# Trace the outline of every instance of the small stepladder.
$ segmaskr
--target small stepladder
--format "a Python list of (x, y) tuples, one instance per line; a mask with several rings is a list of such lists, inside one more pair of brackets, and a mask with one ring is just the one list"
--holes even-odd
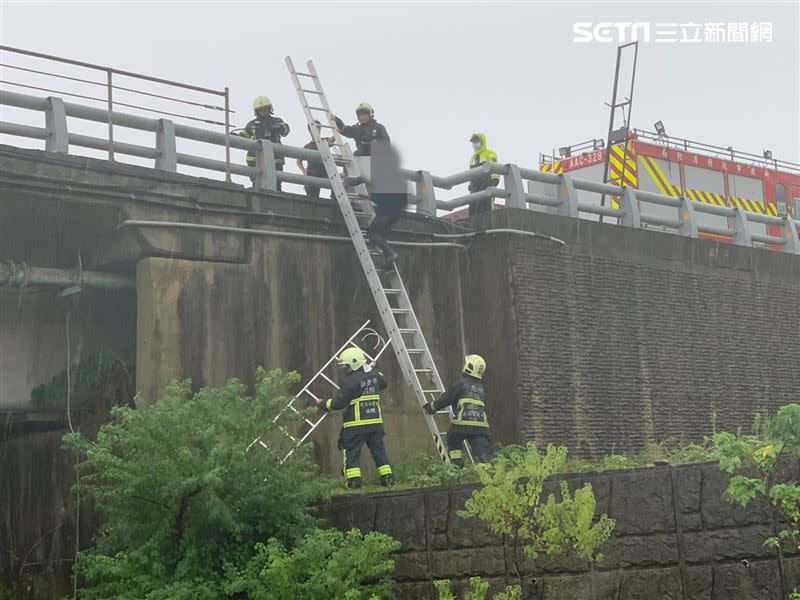
[[(346, 349), (351, 347), (360, 349), (367, 356), (369, 366), (373, 367), (392, 341), (386, 341), (373, 329), (369, 327), (370, 321), (366, 320), (328, 360), (313, 377), (308, 380), (303, 387), (273, 419), (273, 425), (287, 411), (291, 411), (298, 415), (308, 428), (302, 434), (294, 435), (285, 426), (279, 426), (279, 430), (291, 441), (291, 448), (281, 461), (281, 465), (305, 442), (324, 420), (328, 413), (326, 412), (308, 417), (302, 415), (302, 408), (298, 410), (298, 404), (305, 399), (310, 399), (315, 402), (322, 401), (332, 396), (330, 389), (321, 397), (313, 392), (311, 388), (320, 383), (327, 388), (338, 391), (339, 387), (335, 380), (336, 373), (326, 374), (333, 365), (335, 370), (336, 358)], [(360, 337), (363, 346), (365, 340), (374, 335), (378, 340), (373, 349), (374, 357), (355, 341)], [(259, 437), (251, 442), (247, 450), (257, 444), (266, 447), (266, 443)]]
[[(438, 398), (445, 390), (396, 264), (387, 269), (377, 269), (373, 257), (383, 254), (368, 247), (362, 230), (375, 213), (360, 186), (356, 189), (358, 194), (348, 195), (337, 165), (344, 165), (350, 178), (362, 175), (348, 144), (339, 133), (335, 123), (331, 118), (331, 110), (312, 60), (306, 62), (308, 73), (297, 72), (289, 56), (285, 60), (315, 143), (319, 151), (335, 197), (342, 213), (348, 231), (406, 382), (413, 390), (420, 407)], [(439, 456), (446, 462), (450, 462), (449, 454), (444, 440), (448, 423), (439, 424), (434, 416), (421, 410)], [(321, 136), (321, 129), (330, 129), (333, 133), (334, 143)], [(449, 407), (440, 413), (453, 417), (453, 410)], [(473, 459), (467, 444), (467, 457)]]

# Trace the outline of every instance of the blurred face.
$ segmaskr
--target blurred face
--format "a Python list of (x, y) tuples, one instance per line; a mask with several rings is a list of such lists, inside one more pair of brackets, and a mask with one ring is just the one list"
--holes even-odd
[(263, 118), (268, 116), (272, 111), (272, 107), (270, 106), (266, 106), (262, 107), (259, 107), (256, 111), (256, 115), (259, 117)]
[(365, 111), (359, 111), (355, 114), (357, 114), (358, 121), (363, 124), (364, 124), (368, 122), (370, 118), (370, 116), (369, 112)]

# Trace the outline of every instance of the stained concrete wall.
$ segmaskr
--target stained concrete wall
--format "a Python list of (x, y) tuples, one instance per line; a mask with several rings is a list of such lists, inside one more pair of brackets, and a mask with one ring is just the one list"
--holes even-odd
[(67, 312), (70, 311), (70, 362), (73, 368), (89, 355), (100, 349), (116, 353), (123, 361), (132, 361), (135, 353), (136, 311), (135, 295), (129, 291), (117, 292), (101, 292), (86, 290), (77, 296), (66, 298), (57, 297), (58, 289), (29, 288), (25, 289), (0, 288), (0, 411), (31, 408), (31, 390), (40, 384), (49, 383), (53, 376), (64, 371), (67, 364)]
[[(298, 371), (306, 379), (315, 373), (367, 318), (382, 329), (375, 305), (352, 247), (345, 243), (269, 238), (253, 238), (249, 264), (230, 264), (150, 258), (139, 261), (137, 276), (138, 300), (137, 388), (149, 399), (156, 399), (169, 379), (189, 377), (198, 385), (219, 385), (232, 376), (251, 383), (257, 365)], [(417, 314), (442, 373), (458, 374), (461, 364), (461, 313), (452, 293), (459, 290), (458, 249), (417, 249), (401, 253), (406, 285), (410, 289)], [(419, 406), (405, 383), (394, 355), (389, 349), (378, 365), (391, 385), (381, 400), (387, 427), (386, 443), (390, 458), (396, 462), (434, 447), (421, 418)], [(341, 464), (336, 445), (341, 418), (337, 415), (326, 421), (314, 437), (322, 467), (330, 473), (340, 472)]]
[[(800, 585), (800, 558), (797, 548), (788, 544), (779, 552), (762, 544), (776, 526), (768, 504), (755, 504), (745, 509), (722, 499), (728, 478), (715, 464), (675, 467), (664, 467), (607, 473), (563, 476), (548, 482), (547, 490), (554, 491), (561, 479), (566, 479), (572, 491), (590, 482), (597, 500), (597, 514), (606, 514), (617, 521), (613, 536), (600, 548), (605, 558), (594, 567), (573, 557), (555, 563), (546, 557), (536, 562), (526, 561), (524, 571), (537, 577), (528, 600), (785, 600), (792, 587)], [(395, 554), (398, 600), (437, 600), (431, 581), (450, 578), (456, 590), (464, 588), (470, 575), (487, 577), (496, 591), (517, 582), (513, 569), (513, 549), (508, 540), (493, 534), (482, 522), (457, 515), (476, 485), (335, 498), (324, 511), (329, 523), (342, 530), (353, 528), (386, 533), (401, 541), (401, 549)], [(800, 468), (796, 461), (786, 467), (785, 478), (800, 479)]]

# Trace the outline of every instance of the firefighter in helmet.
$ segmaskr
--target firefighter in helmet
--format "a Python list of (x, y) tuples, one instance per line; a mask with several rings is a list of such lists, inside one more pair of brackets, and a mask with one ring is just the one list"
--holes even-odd
[[(271, 100), (265, 96), (259, 96), (254, 99), (253, 104), (254, 113), (256, 118), (247, 123), (244, 129), (239, 131), (240, 136), (255, 140), (260, 139), (268, 140), (274, 143), (281, 143), (281, 138), (287, 136), (290, 131), (289, 125), (279, 117), (273, 115), (273, 106)], [(247, 166), (256, 167), (255, 152), (249, 149), (246, 158)], [(275, 156), (275, 168), (279, 171), (283, 170), (285, 161), (284, 157)], [(277, 189), (281, 190), (281, 182), (277, 183)], [(251, 177), (251, 181), (255, 184), (255, 177)]]
[(349, 371), (332, 399), (316, 403), (324, 411), (344, 410), (342, 428), (339, 439), (340, 447), (343, 451), (344, 472), (347, 488), (361, 488), (362, 481), (360, 465), (361, 448), (366, 444), (371, 453), (379, 475), (381, 485), (386, 486), (393, 484), (393, 475), (384, 444), (384, 431), (380, 403), (380, 393), (388, 386), (382, 374), (370, 366), (363, 351), (358, 348), (348, 348), (342, 352), (338, 358), (338, 364), (346, 367)]
[(482, 378), (486, 368), (486, 363), (480, 355), (466, 355), (462, 378), (433, 402), (425, 404), (423, 409), (431, 415), (448, 406), (452, 407), (454, 415), (447, 436), (447, 443), (449, 456), (453, 464), (460, 468), (464, 466), (463, 441), (468, 442), (475, 463), (487, 463), (490, 458), (489, 426), (485, 411), (485, 390)]
[(335, 123), (340, 133), (346, 137), (354, 139), (357, 147), (353, 156), (370, 156), (371, 152), (371, 143), (380, 140), (384, 140), (389, 141), (389, 137), (385, 127), (374, 119), (374, 108), (368, 102), (362, 102), (356, 107), (357, 124), (345, 126), (343, 121), (333, 114), (331, 116)]

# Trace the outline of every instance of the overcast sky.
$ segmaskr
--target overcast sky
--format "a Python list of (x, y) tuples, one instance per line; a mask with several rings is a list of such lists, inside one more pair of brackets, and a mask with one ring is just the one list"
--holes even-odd
[[(250, 119), (252, 97), (263, 94), (272, 98), (276, 112), (294, 128), (286, 143), (301, 145), (308, 141), (304, 120), (283, 59), (290, 54), (298, 65), (313, 58), (335, 111), (351, 123), (357, 102), (368, 101), (403, 152), (406, 166), (445, 175), (465, 169), (470, 152), (470, 132), (483, 131), (501, 161), (536, 167), (539, 153), (594, 137), (605, 137), (617, 43), (574, 43), (574, 22), (648, 22), (654, 31), (657, 23), (772, 23), (772, 41), (759, 43), (703, 42), (697, 44), (641, 42), (631, 125), (651, 131), (654, 120), (662, 120), (669, 134), (759, 154), (768, 147), (777, 158), (800, 163), (800, 1), (787, 2), (596, 3), (540, 2), (473, 3), (131, 2), (1, 2), (2, 44), (215, 88), (229, 87), (238, 126)], [(2, 69), (3, 80), (23, 81), (23, 73)], [(2, 53), (4, 63), (30, 64)], [(3, 85), (5, 89), (41, 95), (45, 94)]]

